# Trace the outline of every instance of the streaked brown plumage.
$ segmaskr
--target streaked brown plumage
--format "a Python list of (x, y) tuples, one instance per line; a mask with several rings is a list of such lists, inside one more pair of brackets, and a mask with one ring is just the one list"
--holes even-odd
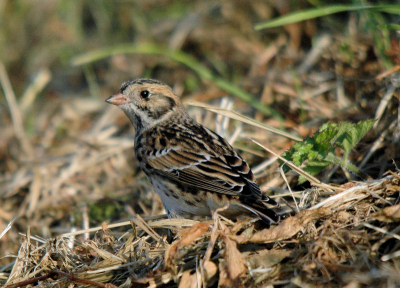
[(168, 85), (156, 80), (148, 79), (138, 79), (123, 83), (119, 91), (105, 101), (120, 107), (130, 119), (135, 128), (135, 153), (141, 167), (154, 187), (155, 191), (159, 194), (169, 217), (186, 217), (194, 215), (205, 216), (211, 216), (211, 211), (230, 203), (229, 209), (222, 214), (228, 217), (234, 217), (244, 213), (252, 213), (259, 216), (265, 223), (269, 224), (280, 221), (280, 216), (265, 205), (269, 204), (279, 206), (274, 200), (262, 194), (248, 165), (234, 150), (230, 144), (220, 136), (193, 120), (187, 113), (183, 104)]

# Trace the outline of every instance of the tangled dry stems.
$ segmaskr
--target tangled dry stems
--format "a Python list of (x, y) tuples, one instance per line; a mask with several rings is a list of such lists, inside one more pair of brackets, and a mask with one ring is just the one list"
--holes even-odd
[[(302, 212), (267, 230), (256, 222), (241, 220), (235, 223), (220, 217), (211, 222), (199, 223), (187, 220), (145, 220), (133, 217), (134, 223), (105, 225), (86, 238), (81, 235), (92, 230), (70, 232), (77, 228), (106, 220), (111, 222), (138, 214), (146, 216), (162, 214), (161, 202), (154, 194), (133, 160), (131, 129), (123, 114), (112, 107), (105, 108), (103, 101), (125, 80), (148, 74), (174, 85), (179, 94), (188, 83), (197, 82), (184, 98), (214, 104), (227, 93), (195, 72), (164, 57), (136, 55), (117, 55), (86, 67), (72, 68), (53, 60), (59, 57), (54, 48), (67, 46), (76, 51), (92, 51), (120, 41), (112, 36), (122, 32), (124, 41), (131, 36), (131, 24), (121, 27), (133, 12), (154, 10), (148, 1), (135, 1), (145, 7), (131, 6), (131, 1), (119, 1), (108, 15), (98, 3), (81, 1), (81, 16), (77, 15), (75, 6), (64, 7), (75, 17), (61, 17), (56, 0), (52, 5), (39, 1), (24, 1), (25, 9), (14, 9), (20, 2), (6, 1), (10, 10), (3, 10), (4, 21), (14, 25), (3, 25), (5, 39), (19, 35), (18, 41), (6, 41), (5, 53), (13, 57), (5, 62), (0, 75), (7, 102), (0, 106), (0, 231), (5, 231), (1, 238), (0, 285), (29, 281), (31, 286), (65, 287), (73, 283), (86, 286), (110, 282), (122, 287), (159, 285), (189, 287), (210, 285), (263, 286), (270, 284), (283, 287), (324, 285), (324, 287), (394, 286), (399, 284), (398, 172), (384, 178), (380, 176), (388, 169), (395, 170), (389, 159), (398, 159), (398, 90), (399, 52), (395, 36), (387, 55), (396, 66), (387, 71), (375, 43), (361, 21), (355, 25), (354, 18), (340, 28), (318, 27), (317, 22), (309, 21), (315, 29), (312, 47), (299, 45), (311, 41), (302, 24), (271, 31), (254, 31), (254, 19), (266, 19), (270, 6), (262, 8), (259, 1), (224, 1), (210, 5), (208, 1), (189, 1), (192, 14), (188, 17), (161, 20), (155, 17), (136, 31), (135, 41), (149, 42), (158, 39), (170, 48), (189, 54), (259, 99), (261, 103), (275, 108), (287, 118), (281, 124), (252, 110), (240, 100), (235, 100), (234, 110), (273, 126), (296, 130), (302, 138), (313, 133), (324, 122), (356, 121), (379, 118), (374, 130), (354, 152), (351, 159), (368, 173), (381, 180), (332, 188), (332, 192), (315, 188), (293, 193)], [(284, 187), (284, 182), (269, 159), (255, 166), (251, 155), (267, 155), (234, 139), (250, 137), (281, 153), (291, 145), (288, 140), (263, 131), (237, 125), (233, 133), (224, 117), (192, 110), (192, 115), (207, 127), (214, 128), (240, 149), (256, 173), (263, 192)], [(82, 26), (81, 35), (75, 28), (87, 11), (99, 17), (98, 31)], [(345, 183), (350, 177), (334, 167), (325, 173), (323, 182)], [(84, 203), (119, 203), (115, 213), (106, 213), (104, 206), (88, 208)], [(172, 244), (165, 243), (165, 227), (182, 232)], [(111, 29), (101, 30), (104, 23), (117, 24), (118, 33)], [(277, 196), (291, 200), (286, 191), (278, 191)], [(102, 210), (101, 217), (95, 218), (90, 212)], [(121, 225), (132, 225), (132, 229), (116, 228)], [(82, 42), (89, 32), (95, 37)], [(23, 237), (17, 233), (26, 230), (31, 225)], [(169, 1), (164, 1), (164, 8), (168, 8)], [(32, 34), (31, 27), (39, 27)], [(7, 81), (7, 71), (12, 81)]]
[[(119, 238), (104, 224), (89, 240), (81, 241), (68, 235), (46, 240), (27, 235), (21, 245), (16, 262), (5, 287), (12, 288), (17, 283), (31, 280), (30, 284), (45, 287), (66, 287), (70, 282), (78, 283), (83, 287), (105, 283), (128, 287), (134, 283), (147, 287), (154, 287), (163, 285), (185, 287), (208, 287), (217, 282), (222, 287), (249, 287), (268, 283), (274, 285), (294, 284), (300, 286), (320, 283), (327, 287), (343, 286), (347, 283), (384, 286), (400, 282), (398, 270), (399, 238), (400, 207), (398, 203), (400, 188), (400, 173), (390, 172), (385, 178), (356, 184), (352, 187), (328, 197), (320, 196), (316, 204), (284, 220), (276, 226), (269, 229), (261, 227), (254, 220), (246, 219), (234, 223), (219, 216), (217, 210), (212, 221), (201, 222), (185, 219), (165, 219), (146, 222), (138, 216), (131, 221), (132, 228)], [(175, 240), (170, 244), (158, 232), (161, 227), (178, 232)]]

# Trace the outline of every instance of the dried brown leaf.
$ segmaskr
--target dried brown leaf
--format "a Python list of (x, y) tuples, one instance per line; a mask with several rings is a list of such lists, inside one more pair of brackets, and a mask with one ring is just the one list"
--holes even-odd
[(279, 224), (279, 225), (272, 229), (265, 229), (259, 232), (255, 233), (252, 237), (248, 238), (242, 234), (238, 236), (233, 235), (229, 236), (232, 239), (241, 244), (250, 242), (261, 243), (266, 243), (278, 241), (286, 239), (292, 237), (305, 227), (307, 223), (320, 218), (325, 217), (331, 213), (331, 208), (320, 208), (318, 209), (308, 210), (299, 212), (296, 216), (287, 218)]
[(237, 248), (237, 244), (225, 235), (223, 235), (224, 241), (226, 246), (224, 256), (224, 261), (219, 264), (220, 271), (219, 278), (219, 287), (243, 287), (241, 281), (241, 276), (246, 272), (247, 268), (245, 264), (245, 260), (242, 254)]
[(192, 275), (190, 270), (188, 270), (183, 273), (178, 287), (181, 288), (194, 288), (198, 287), (198, 282), (197, 277), (199, 276), (195, 273), (193, 274)]
[(203, 270), (204, 274), (203, 276), (208, 285), (210, 286), (214, 283), (209, 281), (216, 275), (218, 271), (218, 267), (217, 266), (214, 262), (210, 261), (204, 261), (203, 264)]
[(176, 264), (186, 254), (188, 250), (188, 246), (194, 242), (198, 238), (202, 236), (209, 228), (209, 223), (196, 223), (190, 228), (185, 229), (179, 232), (178, 236), (182, 239), (177, 240), (170, 245), (167, 249), (165, 255), (165, 267), (174, 271), (177, 269)]
[(390, 206), (383, 209), (371, 215), (374, 218), (382, 222), (395, 222), (400, 221), (400, 204), (397, 205), (391, 206)]
[(262, 267), (263, 268), (267, 268), (275, 265), (279, 263), (284, 259), (290, 255), (293, 251), (289, 250), (271, 250), (266, 249), (255, 252), (244, 252), (243, 254), (245, 257), (250, 268), (254, 269)]

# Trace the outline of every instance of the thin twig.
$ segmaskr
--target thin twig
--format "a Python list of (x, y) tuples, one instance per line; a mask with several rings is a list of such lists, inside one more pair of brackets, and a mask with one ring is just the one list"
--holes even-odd
[(28, 284), (33, 284), (39, 281), (42, 281), (51, 278), (56, 275), (60, 275), (65, 277), (69, 279), (74, 282), (81, 283), (98, 287), (111, 288), (117, 288), (119, 287), (109, 283), (102, 283), (95, 281), (84, 279), (78, 278), (71, 274), (61, 271), (57, 270), (53, 270), (45, 275), (37, 277), (10, 285), (5, 286), (4, 288), (15, 288), (30, 285)]

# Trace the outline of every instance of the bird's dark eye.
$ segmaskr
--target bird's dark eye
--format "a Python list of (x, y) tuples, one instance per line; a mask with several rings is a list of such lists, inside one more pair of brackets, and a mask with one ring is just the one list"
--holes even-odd
[(140, 95), (143, 99), (147, 99), (150, 95), (150, 92), (148, 90), (145, 90), (141, 91)]

